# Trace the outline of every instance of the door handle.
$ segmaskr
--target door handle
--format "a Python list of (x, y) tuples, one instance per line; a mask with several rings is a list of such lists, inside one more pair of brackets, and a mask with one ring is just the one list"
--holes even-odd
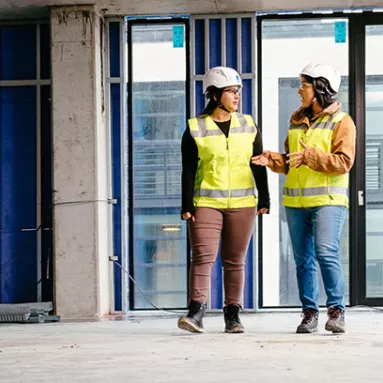
[(358, 190), (358, 205), (360, 206), (364, 206), (364, 191), (362, 190)]

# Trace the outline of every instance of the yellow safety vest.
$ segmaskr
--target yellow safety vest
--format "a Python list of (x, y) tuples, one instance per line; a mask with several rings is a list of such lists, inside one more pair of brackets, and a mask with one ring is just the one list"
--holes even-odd
[(253, 144), (257, 131), (255, 124), (251, 116), (232, 112), (228, 139), (222, 132), (210, 116), (206, 115), (193, 118), (188, 121), (191, 135), (196, 142), (199, 160), (195, 179), (193, 203), (195, 207), (208, 207), (220, 209), (254, 207), (258, 204), (255, 192), (255, 184), (250, 165), (251, 158), (253, 153)]
[[(305, 208), (329, 205), (339, 205), (348, 207), (348, 174), (340, 175), (334, 175), (318, 172), (302, 164), (299, 168), (290, 168), (288, 172), (283, 191), (283, 205), (288, 207)], [(326, 153), (331, 153), (332, 141), (333, 132), (336, 126), (347, 114), (343, 112), (339, 112), (332, 115), (327, 115), (317, 119), (313, 125), (304, 133), (306, 124), (291, 124), (288, 133), (288, 137), (289, 153), (300, 151), (303, 149), (299, 141), (302, 140), (306, 145), (317, 148)]]

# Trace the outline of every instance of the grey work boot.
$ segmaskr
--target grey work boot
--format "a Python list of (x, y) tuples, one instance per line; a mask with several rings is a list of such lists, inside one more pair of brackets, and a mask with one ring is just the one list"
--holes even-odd
[(241, 333), (245, 332), (244, 327), (239, 318), (239, 311), (242, 307), (240, 305), (232, 304), (224, 307), (223, 312), (224, 310), (225, 328), (225, 332), (230, 333)]
[(340, 308), (329, 307), (328, 310), (328, 320), (325, 325), (325, 330), (330, 331), (334, 333), (344, 333), (345, 331), (345, 318), (344, 311)]
[(204, 332), (203, 325), (203, 318), (207, 304), (203, 304), (192, 300), (191, 301), (188, 307), (188, 314), (178, 319), (178, 327), (184, 330), (195, 333), (200, 333)]
[(318, 331), (317, 327), (318, 325), (318, 311), (314, 309), (305, 309), (302, 314), (303, 318), (300, 324), (297, 328), (296, 333), (312, 333)]

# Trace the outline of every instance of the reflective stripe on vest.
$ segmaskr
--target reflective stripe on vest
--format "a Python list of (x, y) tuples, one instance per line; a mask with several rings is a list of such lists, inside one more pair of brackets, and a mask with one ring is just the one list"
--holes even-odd
[[(299, 168), (290, 168), (285, 183), (283, 190), (283, 205), (290, 207), (304, 207), (302, 208), (328, 205), (330, 204), (348, 206), (348, 174), (338, 175), (332, 175), (318, 172), (302, 164)], [(300, 142), (302, 140), (307, 146), (311, 146), (319, 149), (326, 153), (331, 153), (332, 139), (334, 130), (337, 125), (347, 114), (342, 112), (339, 112), (332, 115), (327, 115), (319, 119), (304, 133), (306, 126), (305, 124), (290, 124), (288, 137), (290, 153), (296, 152), (302, 150)]]
[(256, 207), (255, 184), (250, 164), (253, 148), (253, 143), (257, 133), (257, 129), (251, 116), (232, 112), (228, 138), (225, 136), (211, 117), (207, 115), (194, 118), (189, 121), (190, 133), (197, 145), (199, 157), (195, 180), (193, 201), (196, 207), (228, 208)]
[[(324, 119), (319, 119), (317, 120), (321, 120), (316, 122), (309, 128), (312, 129), (323, 129), (334, 130), (337, 124), (340, 120), (334, 117), (338, 116), (334, 114), (333, 118), (327, 118), (330, 116), (326, 116), (322, 118)], [(292, 125), (291, 124), (290, 129), (294, 130), (297, 129), (304, 129), (306, 125), (304, 124), (298, 124), (296, 125)]]
[[(229, 190), (221, 190), (199, 189), (195, 189), (194, 192), (194, 196), (202, 197), (219, 198), (228, 198), (229, 196)], [(235, 189), (231, 190), (231, 197), (235, 198), (242, 197), (251, 196), (255, 195), (255, 191), (254, 188), (249, 188), (245, 189)]]
[[(198, 130), (191, 130), (190, 133), (193, 138), (201, 138), (209, 136), (218, 136), (223, 134), (219, 128), (214, 130), (207, 130), (206, 123), (204, 119), (198, 118)], [(240, 127), (236, 127), (230, 128), (230, 134), (245, 133), (256, 133), (256, 126), (248, 126), (245, 118), (243, 115), (239, 115), (238, 120), (241, 125)]]
[(287, 196), (296, 197), (300, 196), (300, 189), (301, 191), (301, 195), (304, 196), (315, 196), (326, 195), (331, 194), (329, 195), (335, 194), (348, 196), (348, 188), (340, 186), (329, 186), (327, 187), (319, 187), (301, 188), (303, 189), (295, 188), (288, 188), (284, 187), (283, 192), (283, 194)]

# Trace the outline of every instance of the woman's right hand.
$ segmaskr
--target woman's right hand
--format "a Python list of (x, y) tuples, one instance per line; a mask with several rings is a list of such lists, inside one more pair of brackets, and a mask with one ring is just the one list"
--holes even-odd
[(271, 156), (270, 151), (266, 150), (268, 151), (264, 151), (262, 154), (251, 158), (251, 163), (255, 165), (267, 166), (270, 164), (271, 160)]
[(195, 221), (195, 217), (189, 212), (186, 212), (182, 214), (182, 218), (185, 220), (187, 220), (191, 219), (193, 223)]

